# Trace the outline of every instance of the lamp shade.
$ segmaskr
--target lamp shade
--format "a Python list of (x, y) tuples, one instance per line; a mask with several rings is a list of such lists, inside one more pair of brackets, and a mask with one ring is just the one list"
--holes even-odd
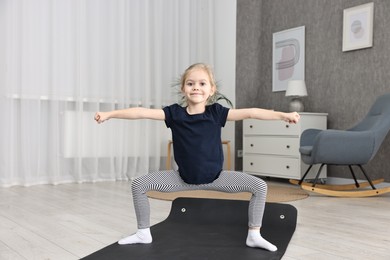
[(290, 80), (288, 83), (288, 84), (285, 96), (307, 96), (307, 91), (306, 87), (305, 82), (304, 80)]

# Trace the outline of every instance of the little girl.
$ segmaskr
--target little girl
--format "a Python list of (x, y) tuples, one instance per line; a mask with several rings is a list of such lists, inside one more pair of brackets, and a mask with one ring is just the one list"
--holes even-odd
[(163, 192), (172, 192), (186, 190), (213, 190), (233, 193), (242, 192), (252, 192), (248, 210), (249, 228), (246, 242), (246, 246), (261, 248), (271, 251), (276, 251), (277, 247), (263, 238), (260, 233), (267, 191), (267, 185), (262, 179), (242, 172), (222, 170), (223, 162), (223, 153), (221, 141), (221, 129), (225, 124), (227, 120), (232, 121), (241, 120), (250, 118), (262, 120), (281, 120), (291, 123), (297, 123), (300, 117), (298, 113), (286, 113), (256, 108), (242, 109), (228, 109), (217, 103), (209, 104), (212, 97), (217, 91), (213, 73), (210, 67), (205, 64), (198, 63), (189, 67), (181, 77), (181, 89), (186, 101), (186, 108), (175, 104), (159, 109), (152, 109), (139, 107), (107, 112), (97, 112), (95, 118), (96, 122), (101, 123), (111, 118), (130, 119), (145, 119), (164, 120), (167, 127), (171, 129), (174, 149), (174, 157), (178, 167), (178, 171), (171, 170), (153, 172), (135, 179), (131, 185), (138, 230), (135, 234), (122, 239), (117, 243), (121, 244), (152, 243), (152, 236), (150, 230), (150, 212), (149, 203), (146, 192), (152, 190)]

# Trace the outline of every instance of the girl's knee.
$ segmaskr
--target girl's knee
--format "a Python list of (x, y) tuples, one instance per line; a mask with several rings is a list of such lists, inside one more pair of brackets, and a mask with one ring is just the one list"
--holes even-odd
[(268, 186), (266, 182), (260, 178), (256, 178), (256, 181), (254, 182), (255, 190), (258, 192), (267, 192), (267, 190)]
[(142, 190), (145, 183), (144, 176), (141, 176), (136, 178), (132, 181), (131, 185), (131, 189), (133, 192), (136, 191)]

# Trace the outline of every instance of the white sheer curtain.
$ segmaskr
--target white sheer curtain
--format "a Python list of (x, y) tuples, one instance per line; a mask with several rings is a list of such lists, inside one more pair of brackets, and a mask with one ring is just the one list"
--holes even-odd
[(235, 7), (235, 1), (161, 0), (0, 0), (0, 107), (1, 111), (0, 146), (0, 186), (23, 185), (27, 186), (36, 184), (129, 179), (160, 168), (164, 163), (166, 145), (170, 135), (163, 122), (113, 120), (101, 125), (94, 124), (93, 117), (96, 110), (104, 111), (135, 106), (160, 107), (174, 102), (176, 98), (170, 86), (190, 63), (202, 61), (215, 64), (215, 26), (214, 15), (230, 5)]

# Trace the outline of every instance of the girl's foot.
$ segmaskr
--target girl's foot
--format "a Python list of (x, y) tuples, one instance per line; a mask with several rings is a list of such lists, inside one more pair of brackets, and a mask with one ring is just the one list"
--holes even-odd
[(259, 230), (250, 230), (249, 229), (247, 238), (246, 243), (247, 246), (252, 247), (262, 248), (272, 252), (277, 251), (277, 247), (266, 240), (261, 236)]
[(152, 238), (150, 230), (150, 228), (145, 228), (147, 229), (140, 229), (134, 234), (130, 236), (124, 238), (118, 241), (118, 244), (122, 245), (129, 244), (148, 244), (152, 242)]

